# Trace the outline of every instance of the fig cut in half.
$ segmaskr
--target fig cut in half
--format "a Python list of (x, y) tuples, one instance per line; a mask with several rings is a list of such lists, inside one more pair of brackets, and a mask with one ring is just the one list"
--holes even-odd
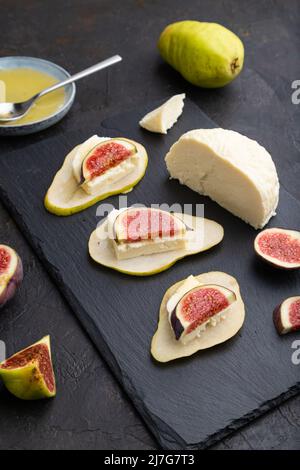
[(294, 331), (300, 330), (300, 296), (295, 296), (287, 299), (280, 304), (274, 311), (273, 316), (274, 324), (279, 334), (282, 335)]
[(225, 287), (211, 284), (200, 285), (187, 292), (178, 303), (174, 310), (170, 313), (169, 317), (170, 323), (173, 329), (176, 339), (185, 342), (201, 336), (208, 326), (215, 327), (221, 321), (226, 319), (225, 313), (232, 303), (236, 301), (236, 294), (231, 290)]
[(224, 234), (223, 227), (217, 223), (211, 220), (186, 214), (176, 213), (172, 215), (180, 220), (188, 228), (187, 232), (188, 236), (183, 246), (179, 249), (175, 249), (168, 251), (163, 251), (150, 254), (146, 254), (126, 259), (118, 259), (115, 252), (114, 245), (114, 240), (107, 236), (109, 232), (109, 217), (105, 219), (91, 235), (89, 242), (89, 252), (92, 259), (99, 264), (129, 275), (144, 276), (157, 274), (169, 268), (176, 262), (184, 257), (196, 254), (209, 249), (222, 241)]
[(245, 308), (242, 300), (238, 283), (234, 277), (222, 272), (209, 272), (194, 277), (202, 286), (216, 286), (213, 288), (220, 286), (233, 293), (227, 295), (227, 291), (223, 290), (226, 294), (229, 305), (224, 320), (210, 324), (200, 336), (196, 336), (188, 342), (177, 340), (170, 322), (168, 307), (170, 299), (181, 289), (186, 280), (181, 281), (170, 287), (166, 292), (163, 298), (160, 309), (158, 327), (156, 332), (153, 337), (151, 345), (151, 355), (159, 362), (168, 362), (180, 358), (190, 356), (199, 351), (207, 349), (224, 342), (236, 335), (243, 325), (245, 317)]
[(300, 232), (296, 231), (279, 228), (271, 228), (262, 231), (257, 236), (254, 243), (255, 250), (258, 256), (272, 265), (284, 269), (300, 269)]
[(35, 400), (54, 397), (56, 394), (56, 389), (55, 378), (52, 364), (50, 342), (49, 335), (38, 342), (31, 346), (14, 355), (10, 358), (0, 364), (0, 376), (9, 392), (18, 398), (24, 400)]
[(23, 271), (22, 262), (20, 258), (17, 253), (13, 249), (8, 246), (4, 245), (0, 245), (0, 308), (4, 306), (9, 300), (13, 298), (23, 279)]
[[(68, 216), (81, 211), (113, 195), (128, 192), (144, 177), (148, 163), (148, 156), (146, 150), (141, 144), (125, 138), (111, 139), (94, 136), (82, 144), (74, 148), (67, 156), (61, 168), (56, 175), (45, 197), (44, 203), (47, 210), (55, 215), (64, 216)], [(120, 178), (120, 171), (109, 175), (109, 168), (113, 169), (118, 159), (120, 159), (120, 153), (116, 156), (108, 158), (102, 155), (100, 159), (97, 151), (93, 158), (93, 150), (101, 149), (101, 144), (112, 144), (112, 142), (117, 142), (118, 149), (124, 142), (124, 159), (119, 166), (126, 161), (125, 155), (129, 152), (134, 152), (135, 161), (131, 171)], [(92, 194), (86, 191), (84, 187), (92, 184), (93, 188)], [(104, 176), (107, 178), (102, 182), (97, 181)], [(101, 172), (104, 168), (105, 170), (101, 177)], [(86, 163), (82, 166), (83, 160)], [(96, 175), (100, 172), (100, 177)]]
[(82, 162), (82, 175), (81, 173), (82, 182), (87, 182), (93, 180), (93, 179), (102, 175), (107, 171), (117, 166), (132, 156), (137, 153), (137, 148), (133, 143), (126, 140), (118, 139), (110, 139), (110, 140), (101, 142), (94, 147), (87, 155)]

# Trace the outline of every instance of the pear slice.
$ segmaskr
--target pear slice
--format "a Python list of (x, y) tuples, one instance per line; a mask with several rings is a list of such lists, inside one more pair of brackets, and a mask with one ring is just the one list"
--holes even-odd
[(167, 134), (167, 131), (176, 123), (178, 119), (181, 115), (183, 111), (184, 104), (185, 94), (179, 94), (173, 96), (162, 105), (149, 113), (143, 117), (139, 123), (141, 127), (149, 131), (156, 133)]
[[(113, 195), (128, 192), (142, 179), (145, 174), (148, 163), (148, 157), (145, 148), (140, 144), (131, 140), (123, 138), (115, 139), (124, 141), (136, 148), (136, 165), (132, 172), (123, 178), (105, 186), (95, 194), (88, 194), (81, 186), (79, 181), (78, 160), (78, 151), (80, 146), (75, 147), (67, 156), (61, 168), (56, 175), (46, 195), (44, 203), (47, 210), (55, 215), (64, 216), (68, 216), (81, 211)], [(74, 160), (76, 160), (76, 172), (74, 166)], [(95, 142), (90, 139), (90, 146)]]
[(241, 328), (244, 322), (245, 316), (245, 310), (238, 283), (234, 277), (222, 272), (209, 272), (194, 277), (200, 284), (207, 285), (215, 285), (222, 286), (230, 291), (234, 292), (236, 299), (226, 311), (226, 318), (218, 323), (214, 326), (208, 326), (201, 335), (186, 343), (176, 340), (174, 333), (169, 321), (169, 314), (167, 306), (169, 300), (180, 288), (184, 284), (185, 280), (179, 282), (170, 287), (165, 294), (162, 301), (160, 309), (158, 327), (156, 332), (153, 337), (151, 347), (151, 354), (158, 362), (168, 362), (180, 358), (189, 356), (200, 350), (204, 350), (226, 341), (235, 335)]
[(9, 392), (18, 398), (24, 400), (35, 400), (54, 397), (56, 394), (56, 389), (55, 378), (53, 369), (51, 356), (50, 337), (46, 336), (41, 340), (29, 347), (17, 353), (10, 358), (0, 364), (0, 376)]
[(108, 219), (106, 218), (91, 235), (89, 242), (89, 252), (92, 259), (99, 264), (130, 275), (143, 276), (156, 274), (165, 270), (172, 266), (175, 262), (187, 256), (193, 255), (209, 249), (222, 241), (224, 234), (223, 227), (217, 223), (211, 220), (186, 214), (174, 213), (173, 215), (183, 221), (186, 226), (191, 230), (186, 231), (188, 235), (185, 247), (179, 250), (169, 251), (127, 259), (117, 259), (114, 250), (112, 241), (109, 237)]

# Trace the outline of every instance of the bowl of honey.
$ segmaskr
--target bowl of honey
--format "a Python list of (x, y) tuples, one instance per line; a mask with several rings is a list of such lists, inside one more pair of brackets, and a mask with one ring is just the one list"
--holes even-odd
[[(43, 59), (27, 57), (2, 57), (0, 60), (0, 102), (21, 102), (26, 100), (46, 88), (58, 82), (69, 78), (70, 74), (63, 68), (49, 61)], [(73, 83), (46, 95), (38, 100), (36, 102), (30, 111), (22, 118), (14, 122), (0, 123), (0, 135), (22, 135), (34, 133), (45, 129), (60, 121), (69, 111), (74, 101), (76, 92), (76, 85)]]

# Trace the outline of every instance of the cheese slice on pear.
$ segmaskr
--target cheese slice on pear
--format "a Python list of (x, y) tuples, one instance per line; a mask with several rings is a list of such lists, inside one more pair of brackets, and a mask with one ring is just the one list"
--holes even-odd
[[(67, 216), (79, 212), (112, 195), (128, 192), (144, 177), (148, 163), (148, 157), (145, 148), (140, 144), (131, 140), (123, 138), (118, 139), (128, 142), (134, 145), (136, 150), (134, 167), (130, 173), (125, 175), (122, 179), (116, 179), (108, 178), (103, 186), (98, 186), (96, 193), (90, 194), (85, 191), (81, 185), (81, 171), (82, 163), (86, 155), (98, 144), (104, 141), (108, 141), (110, 138), (101, 138), (97, 136), (93, 136), (82, 144), (74, 148), (67, 156), (61, 168), (56, 175), (45, 197), (45, 206), (48, 211), (56, 215), (63, 216)], [(116, 166), (112, 171), (116, 170), (116, 175), (118, 169)]]
[(276, 213), (279, 197), (279, 183), (276, 168), (271, 156), (266, 149), (253, 140), (235, 131), (217, 128), (213, 129), (200, 129), (187, 132), (173, 145), (165, 158), (166, 164), (171, 177), (179, 180), (180, 183), (201, 194), (209, 197), (220, 205), (257, 229), (263, 228)]
[[(170, 300), (179, 293), (185, 293), (186, 284), (186, 280), (179, 281), (168, 289), (163, 298), (160, 309), (158, 327), (156, 332), (153, 337), (151, 345), (151, 355), (159, 362), (168, 362), (180, 358), (190, 356), (201, 350), (207, 349), (224, 342), (236, 335), (243, 325), (245, 318), (245, 309), (237, 280), (233, 277), (223, 272), (208, 272), (195, 277), (193, 282), (197, 281), (201, 285), (215, 285), (222, 286), (235, 293), (236, 299), (226, 311), (226, 317), (219, 322), (216, 322), (215, 326), (209, 325), (201, 335), (195, 337), (190, 341), (185, 343), (176, 339), (170, 324), (169, 317)], [(187, 283), (191, 283), (190, 279)]]
[(162, 105), (149, 113), (145, 116), (142, 119), (139, 123), (141, 127), (149, 131), (156, 133), (167, 134), (167, 132), (177, 121), (183, 111), (184, 104), (185, 94), (179, 94), (174, 96), (168, 100)]
[(118, 259), (113, 248), (113, 241), (109, 229), (108, 217), (105, 219), (91, 235), (89, 242), (89, 252), (92, 259), (97, 263), (101, 265), (129, 275), (142, 276), (152, 275), (163, 271), (169, 268), (176, 262), (184, 257), (197, 254), (210, 248), (218, 244), (222, 241), (224, 234), (223, 227), (217, 223), (211, 220), (186, 214), (174, 213), (173, 215), (183, 221), (190, 230), (187, 231), (188, 236), (186, 242), (185, 247), (179, 250), (168, 251), (147, 255), (142, 255), (134, 258), (124, 259)]

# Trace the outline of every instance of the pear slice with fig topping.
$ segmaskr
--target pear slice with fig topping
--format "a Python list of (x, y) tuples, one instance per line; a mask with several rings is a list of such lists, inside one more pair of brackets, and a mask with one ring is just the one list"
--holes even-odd
[[(151, 355), (159, 362), (167, 362), (192, 355), (201, 350), (205, 350), (228, 340), (238, 333), (244, 323), (245, 315), (245, 309), (237, 280), (233, 277), (223, 272), (209, 272), (196, 276), (192, 276), (173, 285), (166, 292), (161, 303), (158, 327), (151, 344)], [(189, 298), (193, 292), (202, 292), (199, 298)], [(191, 336), (187, 339), (189, 327)], [(200, 318), (203, 322), (196, 325)], [(201, 325), (205, 326), (201, 332)], [(181, 336), (185, 331), (182, 341)], [(189, 307), (187, 300), (191, 302)], [(176, 312), (173, 318), (174, 308)], [(193, 334), (194, 330), (198, 334)], [(191, 291), (189, 286), (193, 287)], [(187, 311), (183, 312), (186, 307)]]
[(67, 216), (81, 211), (112, 195), (128, 192), (144, 177), (148, 163), (148, 158), (146, 150), (141, 144), (122, 137), (113, 139), (94, 136), (82, 144), (74, 148), (67, 156), (61, 168), (56, 175), (46, 195), (44, 203), (47, 210), (56, 215)]
[(166, 238), (156, 241), (161, 251), (153, 252), (151, 242), (144, 244), (140, 241), (129, 245), (135, 245), (134, 248), (125, 243), (122, 244), (122, 249), (134, 251), (134, 257), (127, 255), (126, 259), (121, 256), (116, 254), (115, 239), (116, 234), (109, 229), (110, 225), (114, 226), (109, 214), (91, 235), (89, 242), (89, 252), (92, 259), (97, 263), (101, 265), (130, 275), (143, 276), (153, 275), (163, 271), (169, 268), (180, 259), (196, 254), (209, 249), (218, 244), (222, 241), (224, 234), (223, 227), (214, 221), (200, 217), (196, 217), (189, 214), (173, 213), (172, 217), (179, 219), (179, 223), (184, 224), (188, 229), (186, 232), (186, 238), (183, 244), (180, 236), (178, 239), (178, 244), (173, 244), (172, 237)]

